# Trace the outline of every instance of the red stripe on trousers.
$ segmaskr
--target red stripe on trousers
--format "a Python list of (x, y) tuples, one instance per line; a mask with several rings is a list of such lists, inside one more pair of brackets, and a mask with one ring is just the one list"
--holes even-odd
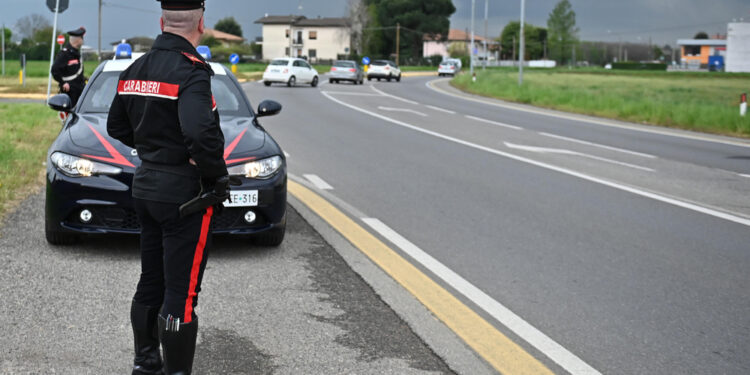
[(193, 305), (193, 300), (197, 295), (196, 291), (201, 264), (203, 260), (204, 251), (210, 224), (211, 217), (213, 212), (213, 207), (208, 207), (204, 215), (202, 220), (200, 236), (196, 248), (191, 271), (189, 288), (185, 306), (184, 323), (189, 323), (192, 321)]

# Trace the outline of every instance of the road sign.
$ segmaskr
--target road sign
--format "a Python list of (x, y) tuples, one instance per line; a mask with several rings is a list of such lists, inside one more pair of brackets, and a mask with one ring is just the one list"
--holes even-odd
[(362, 58), (362, 64), (365, 65), (369, 65), (370, 63), (370, 58), (366, 56)]
[(240, 59), (240, 56), (237, 54), (232, 54), (229, 59), (230, 63), (234, 65), (235, 64), (239, 63)]
[(57, 39), (57, 43), (60, 45), (63, 45), (65, 42), (65, 36), (63, 35), (58, 35)]
[[(61, 13), (65, 11), (68, 7), (69, 3), (69, 0), (59, 0), (59, 8), (58, 12)], [(56, 4), (58, 0), (46, 0), (47, 7), (53, 12), (55, 12), (55, 10)]]

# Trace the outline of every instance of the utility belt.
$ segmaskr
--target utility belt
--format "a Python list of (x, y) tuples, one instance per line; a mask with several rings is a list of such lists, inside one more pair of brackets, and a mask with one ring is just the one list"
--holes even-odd
[(179, 175), (189, 177), (200, 177), (197, 167), (188, 163), (180, 165), (174, 165), (155, 163), (142, 160), (141, 167), (146, 169)]

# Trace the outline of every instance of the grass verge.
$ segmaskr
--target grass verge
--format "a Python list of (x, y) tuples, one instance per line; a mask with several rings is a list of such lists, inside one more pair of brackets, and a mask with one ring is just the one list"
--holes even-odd
[(21, 201), (38, 190), (43, 181), (44, 169), (43, 165), (48, 147), (59, 132), (60, 124), (55, 112), (49, 110), (42, 104), (8, 103), (0, 103), (0, 220)]
[(750, 90), (750, 76), (740, 75), (708, 74), (696, 76), (663, 72), (643, 74), (591, 71), (543, 70), (532, 70), (524, 73), (524, 86), (519, 88), (517, 70), (477, 70), (477, 82), (472, 83), (469, 75), (465, 73), (455, 78), (451, 84), (460, 89), (479, 95), (548, 108), (615, 119), (705, 132), (710, 133), (750, 138), (750, 117), (739, 117), (739, 95)]

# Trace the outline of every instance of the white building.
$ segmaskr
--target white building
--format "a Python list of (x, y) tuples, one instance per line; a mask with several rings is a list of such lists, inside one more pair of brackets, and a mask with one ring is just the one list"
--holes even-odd
[(725, 72), (750, 72), (750, 23), (745, 22), (743, 23), (729, 23), (727, 35), (726, 61)]
[(279, 57), (308, 57), (312, 63), (318, 60), (335, 60), (340, 55), (350, 54), (350, 41), (349, 21), (345, 18), (317, 18), (309, 19), (303, 16), (266, 16), (254, 22), (262, 25), (262, 59), (269, 60)]

